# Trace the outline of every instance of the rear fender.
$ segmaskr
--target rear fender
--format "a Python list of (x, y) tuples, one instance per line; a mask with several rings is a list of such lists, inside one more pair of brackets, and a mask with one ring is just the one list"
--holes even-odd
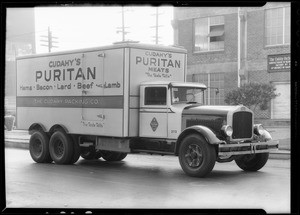
[(46, 130), (44, 126), (40, 123), (35, 123), (31, 125), (28, 130), (28, 133), (31, 135), (36, 131), (46, 132)]

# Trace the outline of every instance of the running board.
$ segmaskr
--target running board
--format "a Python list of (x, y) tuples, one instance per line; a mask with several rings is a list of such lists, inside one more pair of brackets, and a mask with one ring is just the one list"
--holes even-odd
[(156, 151), (154, 150), (139, 150), (135, 149), (134, 151), (133, 149), (131, 153), (144, 153), (153, 154), (168, 155), (175, 155), (175, 153), (171, 152)]

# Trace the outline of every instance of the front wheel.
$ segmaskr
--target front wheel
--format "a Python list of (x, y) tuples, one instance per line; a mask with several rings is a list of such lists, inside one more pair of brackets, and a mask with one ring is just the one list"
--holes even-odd
[(95, 159), (96, 155), (96, 151), (95, 148), (91, 147), (82, 147), (81, 150), (81, 157), (85, 159), (86, 160), (91, 160)]
[(257, 171), (263, 167), (266, 163), (269, 157), (269, 153), (260, 153), (256, 154), (246, 155), (241, 156), (235, 160), (236, 163), (242, 170), (247, 171)]
[(184, 138), (180, 145), (179, 152), (179, 161), (182, 168), (185, 173), (190, 176), (197, 177), (203, 177), (207, 175), (207, 174), (211, 172), (215, 164), (216, 158), (216, 153), (215, 148), (211, 145), (201, 136), (197, 134), (191, 134)]

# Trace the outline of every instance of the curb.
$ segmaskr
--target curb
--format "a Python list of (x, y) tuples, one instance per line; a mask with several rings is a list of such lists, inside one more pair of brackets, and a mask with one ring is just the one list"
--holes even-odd
[[(5, 147), (12, 148), (27, 149), (28, 151), (29, 147), (29, 140), (23, 139), (5, 139)], [(286, 150), (279, 150), (275, 152), (271, 152), (269, 155), (269, 159), (287, 160), (291, 159), (290, 158), (290, 151)]]
[(28, 149), (27, 150), (29, 149), (29, 144), (28, 140), (12, 139), (5, 139), (5, 147), (12, 148)]
[(273, 152), (269, 154), (269, 159), (273, 159), (284, 160), (289, 160), (290, 158), (290, 151), (284, 150), (278, 150), (277, 152)]

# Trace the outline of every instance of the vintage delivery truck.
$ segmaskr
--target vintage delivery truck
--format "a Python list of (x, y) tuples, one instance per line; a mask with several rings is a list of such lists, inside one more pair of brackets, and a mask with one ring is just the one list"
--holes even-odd
[(120, 161), (125, 158), (128, 153), (145, 153), (178, 156), (180, 165), (185, 173), (190, 176), (203, 177), (211, 172), (216, 162), (229, 162), (234, 160), (240, 168), (246, 171), (256, 171), (260, 169), (266, 164), (270, 151), (278, 149), (278, 142), (273, 141), (269, 133), (259, 124), (254, 124), (253, 112), (243, 105), (235, 106), (206, 106), (204, 97), (207, 87), (200, 83), (185, 83), (187, 68), (187, 55), (186, 50), (179, 47), (148, 45), (130, 42), (126, 42), (103, 47), (20, 57), (16, 59), (17, 75), (17, 95), (16, 99), (17, 113), (17, 129), (28, 129), (31, 136), (29, 146), (30, 155), (35, 162), (42, 163), (54, 162), (58, 164), (72, 164), (78, 161), (80, 156), (85, 159), (97, 159), (102, 158), (107, 161)]

